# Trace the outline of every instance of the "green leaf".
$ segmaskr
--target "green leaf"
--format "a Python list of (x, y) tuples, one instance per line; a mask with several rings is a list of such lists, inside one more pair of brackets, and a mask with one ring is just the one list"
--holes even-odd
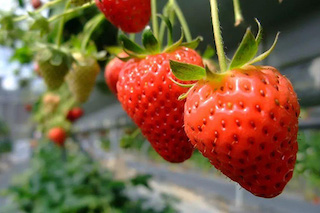
[(173, 79), (174, 78), (169, 77), (170, 80), (177, 85), (181, 87), (188, 88), (192, 87), (196, 84), (183, 84), (178, 82)]
[(201, 42), (203, 41), (203, 37), (199, 36), (197, 38), (189, 42), (184, 42), (179, 46), (182, 46), (193, 49), (196, 49), (200, 43)]
[(256, 40), (258, 46), (260, 44), (262, 37), (263, 28), (262, 27), (258, 19), (255, 19), (256, 22), (258, 26), (258, 32), (255, 40)]
[(149, 26), (147, 27), (146, 27), (143, 33), (142, 38), (142, 42), (147, 51), (151, 53), (159, 53), (160, 51), (160, 46), (158, 40), (157, 40)]
[(41, 16), (34, 16), (35, 20), (30, 27), (30, 30), (38, 30), (40, 31), (40, 35), (42, 36), (48, 33), (49, 33), (50, 29), (49, 27), (49, 23), (47, 19)]
[(183, 31), (182, 31), (180, 39), (175, 43), (174, 44), (169, 46), (165, 48), (164, 52), (171, 52), (175, 50), (180, 46), (181, 46), (182, 43), (184, 39), (184, 35)]
[(280, 33), (278, 32), (276, 35), (275, 39), (272, 45), (269, 50), (268, 50), (262, 54), (252, 60), (245, 64), (246, 65), (253, 64), (263, 60), (269, 56), (272, 51), (273, 51), (277, 43), (278, 39)]
[(141, 47), (137, 44), (129, 39), (128, 37), (123, 34), (122, 33), (119, 37), (119, 40), (120, 42), (126, 50), (128, 50), (134, 53), (142, 54), (146, 54), (146, 50)]
[(215, 54), (216, 53), (214, 48), (210, 45), (208, 45), (202, 56), (202, 58), (209, 59), (211, 59)]
[(173, 27), (171, 22), (169, 18), (165, 16), (164, 16), (161, 14), (157, 14), (164, 22), (166, 25), (168, 29), (169, 34), (171, 35), (171, 39), (172, 39)]
[(175, 77), (181, 80), (189, 81), (190, 80), (198, 80), (202, 79), (206, 77), (206, 70), (202, 67), (196, 65), (188, 64), (170, 60), (170, 66)]
[(236, 68), (241, 67), (253, 58), (256, 54), (258, 50), (258, 45), (250, 29), (251, 28), (248, 28), (244, 36), (242, 41), (239, 46), (235, 54), (232, 59), (232, 60), (229, 66), (229, 69), (233, 69)]

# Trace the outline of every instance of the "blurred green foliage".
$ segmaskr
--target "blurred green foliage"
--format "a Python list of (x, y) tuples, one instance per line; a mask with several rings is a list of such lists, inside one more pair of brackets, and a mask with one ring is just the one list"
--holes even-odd
[(31, 163), (31, 167), (27, 172), (20, 176), (12, 186), (2, 194), (9, 196), (13, 199), (13, 204), (0, 210), (17, 209), (22, 212), (33, 213), (42, 213), (46, 212), (55, 213), (114, 213), (169, 213), (176, 212), (172, 205), (171, 201), (164, 198), (165, 205), (163, 209), (157, 210), (152, 207), (145, 207), (146, 200), (138, 198), (133, 200), (127, 195), (126, 190), (138, 186), (147, 188), (147, 190), (151, 190), (148, 184), (150, 177), (145, 175), (135, 177), (126, 181), (119, 181), (114, 179), (112, 173), (102, 167), (80, 151), (75, 144), (72, 149), (69, 148), (67, 153), (63, 150), (51, 143), (42, 142), (35, 152)]
[(307, 182), (318, 189), (320, 189), (320, 135), (320, 131), (318, 130), (307, 130), (303, 131), (300, 131), (298, 139), (299, 145), (299, 151), (297, 157), (296, 171), (299, 173), (304, 175), (307, 180)]

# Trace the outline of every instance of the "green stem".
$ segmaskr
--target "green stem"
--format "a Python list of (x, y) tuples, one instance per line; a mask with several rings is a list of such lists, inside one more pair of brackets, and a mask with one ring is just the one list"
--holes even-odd
[(129, 34), (129, 36), (130, 40), (135, 41), (135, 35), (136, 34), (133, 33)]
[[(60, 47), (62, 42), (63, 32), (63, 30), (65, 22), (65, 17), (64, 15), (60, 21), (58, 31), (57, 37), (57, 41), (56, 42), (58, 47)], [(65, 4), (65, 5), (64, 11), (68, 10), (67, 9), (70, 5), (70, 0)]]
[(91, 37), (96, 28), (100, 25), (103, 20), (105, 20), (105, 18), (103, 14), (102, 13), (98, 15), (92, 19), (93, 23), (92, 26), (91, 25), (86, 33), (85, 31), (85, 35), (83, 40), (81, 46), (82, 51), (85, 52), (86, 47), (87, 47)]
[(80, 7), (78, 7), (71, 9), (68, 10), (63, 13), (53, 16), (47, 20), (50, 22), (52, 22), (62, 17), (66, 17), (64, 16), (69, 15), (71, 14), (87, 8), (93, 6), (91, 5), (95, 5), (91, 3), (86, 3), (88, 4), (85, 4)]
[[(33, 12), (35, 13), (39, 13), (46, 9), (51, 7), (61, 2), (62, 1), (64, 0), (56, 0), (54, 1), (50, 1), (48, 2), (38, 9)], [(19, 22), (24, 20), (28, 18), (29, 17), (31, 16), (28, 15), (24, 15), (17, 17), (12, 20), (15, 22)]]
[(153, 31), (156, 38), (158, 39), (159, 35), (158, 30), (159, 30), (158, 25), (157, 10), (157, 1), (155, 0), (151, 0), (152, 17)]
[(181, 25), (185, 35), (187, 42), (188, 42), (192, 41), (192, 37), (189, 27), (185, 18), (181, 9), (177, 3), (176, 0), (170, 0), (172, 4), (178, 19)]
[(239, 24), (243, 21), (243, 17), (241, 9), (239, 0), (233, 0), (234, 8), (235, 22), (235, 26), (241, 25)]
[(211, 11), (213, 28), (214, 36), (216, 47), (219, 63), (220, 68), (220, 72), (225, 72), (227, 69), (227, 65), (226, 58), (223, 45), (223, 41), (221, 32), (220, 28), (220, 24), (218, 12), (218, 7), (217, 0), (210, 0), (211, 7)]

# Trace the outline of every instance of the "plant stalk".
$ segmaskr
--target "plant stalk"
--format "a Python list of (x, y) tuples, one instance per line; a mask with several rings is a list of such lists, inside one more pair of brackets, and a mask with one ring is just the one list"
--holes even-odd
[(152, 20), (153, 30), (154, 34), (157, 39), (159, 38), (159, 28), (157, 14), (157, 1), (155, 0), (151, 0), (151, 4), (152, 16)]
[[(58, 31), (57, 37), (57, 41), (56, 42), (58, 47), (60, 47), (62, 42), (63, 32), (63, 30), (65, 22), (65, 17), (64, 15), (60, 21)], [(71, 3), (70, 0), (65, 4), (64, 12), (65, 11), (66, 11), (68, 7), (69, 7)]]
[(60, 14), (53, 16), (47, 20), (50, 22), (52, 22), (59, 18), (64, 17), (67, 15), (69, 15), (73, 13), (87, 8), (93, 6), (91, 5), (95, 5), (91, 3), (88, 3), (81, 6), (82, 7), (78, 7), (71, 9), (70, 9)]
[(177, 0), (170, 0), (171, 4), (172, 4), (178, 19), (181, 25), (185, 35), (187, 42), (188, 42), (192, 41), (192, 37), (189, 27), (181, 9), (176, 1)]
[[(46, 9), (51, 7), (63, 1), (64, 0), (56, 0), (54, 1), (50, 1), (48, 2), (38, 9), (33, 12), (35, 13), (39, 13)], [(28, 18), (30, 16), (28, 15), (23, 15), (18, 17), (17, 17), (12, 20), (15, 22), (19, 22), (24, 20)]]
[(241, 9), (239, 0), (233, 0), (234, 7), (235, 23), (234, 25), (236, 26), (240, 25), (243, 20), (243, 17)]
[(223, 43), (222, 33), (221, 33), (219, 17), (218, 12), (218, 5), (217, 0), (210, 0), (211, 8), (212, 22), (213, 26), (213, 30), (216, 47), (219, 63), (220, 68), (220, 72), (225, 72), (227, 69), (227, 65), (226, 58), (224, 50)]

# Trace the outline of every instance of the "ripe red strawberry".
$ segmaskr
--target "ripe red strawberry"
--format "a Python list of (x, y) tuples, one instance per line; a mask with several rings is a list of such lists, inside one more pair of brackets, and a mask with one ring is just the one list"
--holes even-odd
[(235, 69), (215, 76), (206, 80), (200, 80), (190, 92), (186, 100), (184, 120), (185, 130), (192, 143), (214, 166), (231, 179), (237, 182), (244, 188), (257, 196), (269, 198), (279, 195), (292, 176), (298, 148), (297, 140), (298, 120), (300, 109), (297, 98), (290, 81), (278, 72), (274, 67), (264, 67), (248, 66), (241, 69)]
[(183, 129), (183, 115), (184, 101), (178, 101), (178, 97), (187, 90), (173, 83), (169, 78), (176, 79), (170, 70), (169, 60), (177, 60), (182, 62), (195, 64), (203, 67), (202, 58), (193, 50), (185, 47), (181, 47), (171, 52), (146, 56), (146, 59), (130, 59), (120, 73), (117, 86), (118, 98), (125, 110), (137, 125), (140, 127), (143, 134), (149, 141), (155, 150), (167, 161), (176, 163), (184, 161), (192, 156), (193, 149)]
[(59, 146), (63, 146), (66, 138), (66, 133), (64, 129), (60, 127), (57, 127), (50, 129), (48, 133), (48, 138)]
[(31, 0), (31, 4), (35, 10), (36, 9), (37, 9), (42, 6), (42, 4), (41, 0)]
[(76, 121), (78, 119), (83, 116), (84, 112), (83, 111), (80, 107), (75, 107), (73, 108), (69, 111), (67, 115), (67, 119), (72, 122)]
[(96, 0), (96, 5), (109, 21), (114, 25), (119, 28), (123, 31), (129, 33), (136, 33), (142, 31), (148, 23), (150, 19), (151, 13), (151, 7), (150, 0), (129, 0), (131, 1), (125, 0)]
[[(125, 64), (126, 62), (123, 61), (116, 57), (115, 57), (108, 63), (105, 69), (105, 74), (104, 74), (106, 82), (111, 91), (115, 94), (117, 94), (117, 87), (116, 87), (118, 80), (120, 71)], [(125, 53), (123, 52), (118, 55), (121, 59), (122, 58), (129, 56)]]

